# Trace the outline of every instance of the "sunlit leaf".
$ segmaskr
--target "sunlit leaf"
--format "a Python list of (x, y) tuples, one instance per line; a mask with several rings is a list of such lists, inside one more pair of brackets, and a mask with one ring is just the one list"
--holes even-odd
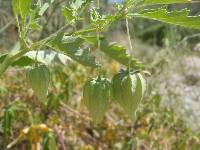
[(86, 42), (90, 44), (96, 44), (97, 42), (97, 37), (95, 36), (81, 35), (78, 36)]
[(166, 9), (160, 8), (159, 9), (147, 10), (143, 13), (139, 14), (136, 14), (133, 16), (147, 18), (147, 19), (151, 19), (168, 23), (185, 27), (189, 28), (200, 29), (200, 16), (189, 16), (189, 10), (185, 9), (178, 11), (175, 10), (175, 11), (168, 12)]
[[(39, 51), (30, 51), (26, 53), (26, 54), (15, 61), (10, 65), (12, 66), (16, 66), (21, 67), (30, 66), (34, 64), (36, 60), (35, 59), (37, 53), (37, 62), (42, 63), (48, 65), (49, 65), (57, 63), (65, 64), (71, 59), (65, 55), (64, 54), (49, 50), (41, 50)], [(8, 54), (4, 54), (0, 56), (0, 63), (2, 63), (5, 59)]]
[(90, 56), (89, 49), (82, 49), (81, 46), (84, 41), (84, 40), (78, 37), (70, 36), (65, 36), (62, 34), (58, 34), (58, 35), (54, 40), (49, 43), (49, 46), (53, 48), (62, 52), (74, 60), (80, 63), (81, 64), (92, 67), (98, 67), (99, 65), (99, 64), (95, 62), (95, 58), (92, 56)]
[(27, 57), (32, 60), (35, 60), (36, 54), (37, 56), (37, 61), (44, 64), (48, 65), (57, 64), (55, 63), (62, 64), (67, 64), (67, 62), (71, 59), (65, 55), (61, 53), (50, 50), (39, 50), (41, 51), (36, 52), (38, 51), (31, 51), (27, 53), (26, 53), (24, 57)]
[(144, 3), (145, 5), (149, 5), (162, 4), (173, 4), (184, 3), (188, 3), (192, 1), (190, 0), (145, 0)]
[(144, 69), (144, 65), (141, 62), (127, 54), (126, 52), (126, 48), (122, 46), (117, 44), (118, 43), (107, 43), (106, 41), (102, 41), (101, 44), (101, 50), (107, 55), (113, 59), (126, 66), (129, 66), (129, 63), (131, 67), (135, 69)]

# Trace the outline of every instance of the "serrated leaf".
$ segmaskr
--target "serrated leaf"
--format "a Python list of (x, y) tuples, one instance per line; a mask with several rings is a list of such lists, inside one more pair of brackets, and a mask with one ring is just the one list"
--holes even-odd
[(177, 10), (169, 12), (166, 9), (160, 8), (159, 9), (147, 10), (143, 13), (139, 14), (134, 14), (134, 16), (139, 17), (148, 18), (146, 19), (151, 19), (159, 21), (166, 23), (177, 25), (189, 28), (200, 29), (200, 16), (189, 16), (189, 12), (191, 12), (187, 9), (185, 9), (178, 11)]
[(101, 51), (102, 51), (107, 55), (120, 63), (126, 66), (129, 66), (129, 63), (131, 67), (135, 69), (144, 69), (144, 67), (143, 63), (142, 63), (136, 59), (132, 57), (126, 53), (126, 48), (122, 46), (117, 44), (118, 43), (107, 43), (107, 41), (102, 41), (101, 44)]
[[(48, 65), (49, 65), (57, 63), (65, 64), (71, 59), (65, 55), (61, 53), (56, 52), (48, 50), (44, 51), (46, 50), (40, 50), (39, 52), (38, 50), (37, 58), (37, 62), (42, 63)], [(28, 52), (23, 56), (17, 60), (12, 63), (11, 66), (16, 67), (14, 66), (21, 67), (30, 66), (35, 63), (35, 58), (37, 51), (30, 51)], [(4, 54), (0, 56), (0, 63), (2, 63), (5, 59), (8, 54)]]
[(190, 0), (145, 0), (144, 3), (146, 5), (150, 5), (165, 4), (173, 4), (184, 3), (188, 3), (192, 1)]
[(36, 54), (37, 56), (37, 61), (46, 65), (49, 65), (57, 63), (66, 64), (67, 64), (67, 62), (71, 59), (65, 55), (61, 53), (56, 52), (51, 50), (40, 50), (40, 52), (39, 50), (37, 55), (37, 52), (38, 51), (30, 51), (27, 53), (26, 53), (24, 57), (27, 57), (32, 60), (35, 60)]
[(68, 56), (74, 60), (80, 63), (81, 64), (92, 67), (98, 67), (99, 65), (99, 64), (95, 62), (95, 58), (92, 56), (90, 56), (89, 49), (82, 49), (81, 46), (84, 41), (84, 40), (78, 37), (70, 36), (64, 36), (62, 32), (61, 34), (58, 34), (58, 35), (54, 40), (49, 43), (49, 46), (53, 48), (54, 49), (61, 51)]

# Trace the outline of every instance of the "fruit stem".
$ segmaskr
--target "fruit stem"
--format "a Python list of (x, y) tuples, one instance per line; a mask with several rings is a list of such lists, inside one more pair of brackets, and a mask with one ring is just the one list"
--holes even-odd
[[(126, 20), (126, 27), (128, 39), (129, 45), (129, 52), (131, 56), (131, 51), (133, 50), (133, 46), (131, 40), (130, 32), (128, 19), (127, 16), (125, 20)], [(130, 73), (131, 64), (131, 60), (129, 57), (128, 68), (128, 73)]]

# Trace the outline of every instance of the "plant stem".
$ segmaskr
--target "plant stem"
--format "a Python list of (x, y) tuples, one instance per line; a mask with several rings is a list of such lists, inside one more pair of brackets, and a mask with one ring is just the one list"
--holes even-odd
[[(129, 44), (129, 52), (131, 56), (131, 50), (132, 52), (133, 48), (130, 35), (129, 24), (127, 17), (126, 20), (126, 27), (127, 33)], [(130, 73), (131, 60), (129, 58), (128, 67), (128, 72)]]
[(130, 54), (133, 49), (132, 43), (131, 40), (130, 32), (129, 27), (129, 23), (127, 17), (126, 20), (126, 27), (128, 39), (129, 44), (129, 48)]

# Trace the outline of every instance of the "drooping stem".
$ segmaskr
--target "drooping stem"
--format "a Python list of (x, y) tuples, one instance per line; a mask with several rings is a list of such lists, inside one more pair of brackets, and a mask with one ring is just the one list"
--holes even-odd
[[(100, 27), (98, 23), (96, 32), (97, 42), (97, 50), (100, 51), (101, 50), (101, 46), (100, 35), (100, 29), (99, 31)], [(98, 67), (98, 79), (100, 79), (101, 75), (102, 72), (101, 67)], [(100, 9), (100, 4), (99, 0), (97, 0), (97, 6), (98, 12)], [(101, 55), (100, 57), (100, 62), (101, 60)]]
[(130, 32), (128, 19), (126, 17), (126, 27), (128, 39), (129, 45), (129, 51), (132, 51), (133, 50), (133, 46), (131, 40)]
[[(130, 35), (129, 24), (127, 17), (126, 20), (126, 27), (128, 39), (129, 45), (129, 52), (131, 56), (131, 50), (132, 52), (133, 48)], [(131, 61), (129, 58), (128, 67), (128, 71), (130, 74)]]

